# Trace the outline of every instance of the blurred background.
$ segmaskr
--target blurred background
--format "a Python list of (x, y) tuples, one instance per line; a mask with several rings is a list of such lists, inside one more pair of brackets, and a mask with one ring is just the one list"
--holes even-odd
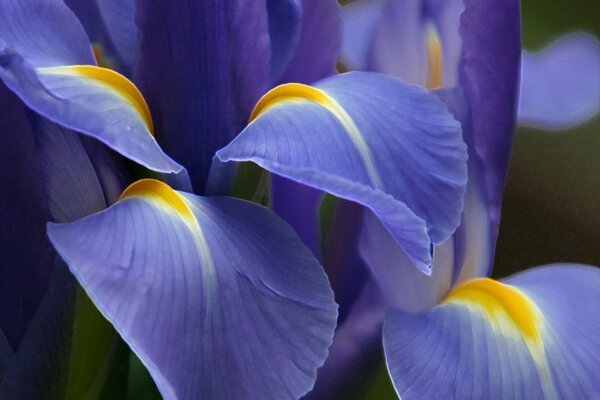
[[(555, 132), (545, 132), (519, 128), (516, 133), (509, 176), (504, 199), (502, 220), (496, 255), (494, 276), (502, 277), (531, 266), (564, 261), (600, 265), (600, 118), (596, 117), (592, 120), (571, 130)], [(600, 38), (600, 2), (593, 0), (556, 0), (551, 2), (540, 0), (522, 0), (522, 23), (523, 45), (526, 50), (537, 50), (545, 44), (563, 34), (576, 30), (583, 30)]]
[[(582, 263), (600, 266), (600, 116), (570, 130), (550, 132), (519, 127), (516, 132), (507, 186), (505, 193), (499, 239), (498, 238), (493, 276), (499, 278), (539, 265), (563, 262)], [(600, 38), (600, 2), (596, 0), (522, 0), (522, 34), (524, 50), (537, 51), (553, 40), (564, 34), (575, 31), (584, 31)], [(336, 399), (357, 399), (378, 400), (397, 399), (388, 377), (382, 355), (378, 356), (369, 365), (365, 365), (360, 377), (335, 395)]]

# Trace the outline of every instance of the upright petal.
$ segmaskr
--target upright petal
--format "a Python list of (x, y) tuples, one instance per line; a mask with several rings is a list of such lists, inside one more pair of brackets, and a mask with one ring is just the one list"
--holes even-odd
[(223, 399), (255, 398), (268, 399), (298, 398), (312, 387), (317, 369), (324, 361), (335, 327), (336, 307), (324, 273), (318, 263), (284, 223), (261, 206), (230, 198), (203, 198), (175, 191), (159, 181), (142, 180), (129, 187), (118, 202), (107, 210), (67, 225), (48, 225), (50, 239), (94, 302), (115, 327), (148, 368), (164, 397), (170, 399), (218, 398)]
[(600, 109), (600, 44), (596, 38), (588, 34), (582, 33), (572, 33), (556, 40), (540, 51), (535, 53), (524, 52), (522, 62), (522, 75), (519, 108), (519, 123), (524, 125), (547, 130), (556, 130), (565, 129), (583, 122), (596, 115)]
[(508, 0), (499, 2), (494, 0), (464, 0), (465, 8), (461, 18), (460, 33), (463, 45), (460, 74), (460, 84), (464, 88), (470, 109), (471, 134), (467, 141), (470, 156), (481, 161), (483, 168), (484, 188), (489, 209), (490, 218), (495, 225), (499, 222), (500, 205), (506, 177), (516, 119), (517, 100), (519, 84), (520, 52), (520, 5), (518, 0)]
[(425, 29), (422, 0), (409, 0), (407, 1), (389, 1), (386, 5), (374, 30), (370, 53), (369, 70), (375, 71), (399, 77), (407, 82), (425, 86), (427, 74), (427, 56), (424, 45)]
[(227, 144), (245, 125), (253, 105), (268, 86), (270, 74), (270, 52), (266, 5), (265, 0), (202, 1), (180, 0), (174, 1), (159, 0), (150, 2), (137, 1), (137, 23), (141, 34), (139, 58), (134, 76), (147, 99), (155, 117), (158, 138), (167, 151), (186, 166), (196, 192), (203, 191), (208, 171), (215, 151)]
[(295, 53), (300, 37), (302, 26), (302, 5), (301, 0), (267, 0), (268, 19), (271, 48), (271, 82), (276, 83), (288, 66)]
[(371, 63), (370, 59), (376, 28), (379, 25), (388, 0), (364, 0), (362, 1), (355, 1), (342, 8), (341, 15), (343, 23), (343, 35), (342, 46), (340, 56), (341, 62), (347, 67), (353, 70), (368, 70)]
[[(437, 98), (420, 88), (407, 85), (396, 79), (377, 74), (354, 72), (325, 80), (312, 87), (296, 84), (281, 86), (268, 93), (257, 106), (253, 117), (257, 116), (231, 144), (217, 153), (217, 159), (222, 162), (237, 161), (251, 161), (272, 172), (296, 181), (364, 205), (375, 212), (415, 264), (425, 272), (429, 271), (431, 242), (439, 243), (448, 238), (458, 224), (466, 180), (466, 149), (461, 137), (460, 127)], [(218, 181), (219, 163), (214, 166), (215, 181)]]
[(26, 1), (6, 0), (0, 6), (0, 78), (32, 109), (56, 123), (91, 136), (101, 141), (127, 157), (149, 168), (162, 172), (179, 172), (181, 167), (164, 154), (152, 136), (152, 119), (145, 101), (135, 86), (124, 77), (108, 69), (96, 67), (90, 44), (81, 26), (73, 14), (61, 0), (38, 0)]
[(65, 0), (66, 4), (71, 8), (85, 29), (94, 47), (94, 51), (100, 65), (109, 66), (128, 76), (130, 75), (135, 59), (135, 55), (137, 39), (137, 29), (134, 22), (135, 6), (134, 0)]
[(0, 209), (0, 288), (0, 327), (13, 350), (17, 349), (22, 337), (46, 290), (54, 261), (53, 250), (45, 235), (44, 225), (49, 218), (41, 162), (36, 151), (33, 132), (26, 117), (26, 107), (0, 82), (0, 148), (3, 152), (0, 161)]
[(418, 315), (394, 310), (387, 315), (384, 325), (384, 345), (388, 367), (398, 394), (404, 399), (418, 399), (436, 397), (452, 399), (477, 398), (501, 399), (508, 398), (546, 399), (553, 398), (594, 398), (600, 395), (600, 387), (597, 377), (600, 372), (600, 342), (596, 333), (600, 327), (600, 315), (596, 306), (600, 301), (600, 270), (592, 267), (556, 265), (525, 272), (501, 283), (487, 278), (470, 281), (454, 289), (439, 306)]
[(288, 68), (279, 82), (296, 82), (309, 84), (332, 75), (335, 71), (335, 65), (341, 45), (341, 28), (340, 7), (336, 0), (301, 0), (303, 10), (300, 40)]

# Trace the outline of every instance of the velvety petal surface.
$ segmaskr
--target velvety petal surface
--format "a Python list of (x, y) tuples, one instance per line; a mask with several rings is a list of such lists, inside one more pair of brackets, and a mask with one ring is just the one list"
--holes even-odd
[[(231, 144), (217, 153), (217, 162), (251, 161), (274, 173), (361, 204), (373, 210), (415, 264), (428, 273), (431, 262), (430, 245), (446, 240), (458, 225), (466, 181), (466, 149), (461, 137), (460, 127), (437, 98), (420, 88), (404, 84), (398, 79), (377, 74), (353, 72), (322, 81), (313, 88), (302, 85), (285, 85), (275, 89), (264, 97), (255, 110), (255, 118)], [(214, 181), (220, 181), (219, 176), (226, 167), (216, 162), (213, 173)]]
[(99, 64), (117, 70), (125, 75), (130, 76), (135, 59), (137, 32), (134, 20), (135, 16), (135, 5), (134, 0), (64, 0), (75, 14), (85, 29), (88, 36), (93, 43), (95, 55)]
[(299, 41), (302, 27), (302, 4), (301, 0), (267, 0), (268, 20), (269, 32), (271, 51), (271, 81), (276, 82), (287, 68), (290, 61), (294, 55)]
[(555, 265), (524, 272), (501, 283), (486, 278), (470, 281), (454, 289), (442, 304), (420, 314), (407, 313), (397, 310), (389, 312), (384, 323), (384, 346), (389, 371), (399, 395), (404, 399), (442, 398), (453, 399), (493, 399), (596, 398), (600, 393), (600, 386), (596, 378), (599, 372), (600, 342), (596, 333), (600, 327), (600, 315), (596, 306), (600, 301), (600, 269), (573, 265)]
[(301, 0), (302, 8), (302, 17), (300, 39), (293, 57), (280, 81), (285, 82), (296, 82), (309, 84), (332, 75), (335, 71), (335, 66), (341, 44), (342, 27), (340, 13), (340, 7), (336, 0)]
[(462, 39), (462, 52), (459, 84), (464, 88), (467, 101), (470, 107), (470, 119), (471, 133), (467, 140), (470, 158), (477, 158), (483, 167), (483, 185), (489, 209), (490, 218), (495, 225), (499, 222), (500, 205), (508, 167), (516, 118), (521, 50), (520, 43), (520, 5), (518, 0), (495, 1), (491, 0), (464, 0), (465, 9), (461, 16), (459, 32)]
[(16, 350), (29, 322), (36, 310), (46, 290), (54, 261), (52, 248), (46, 237), (44, 226), (49, 217), (42, 173), (42, 166), (36, 152), (34, 136), (26, 116), (26, 108), (14, 94), (0, 82), (0, 148), (3, 154), (0, 158), (0, 184), (3, 189), (0, 192), (0, 298), (0, 326), (11, 349)]
[(155, 118), (157, 135), (163, 147), (187, 168), (196, 193), (202, 192), (215, 151), (224, 146), (245, 126), (253, 106), (270, 82), (270, 63), (271, 53), (266, 0), (201, 1), (183, 0), (159, 0), (150, 2), (137, 2), (136, 22), (140, 31), (140, 44), (138, 62), (134, 76), (149, 104)]
[(96, 0), (98, 7), (112, 44), (123, 61), (125, 65), (131, 68), (135, 61), (137, 38), (138, 35), (134, 20), (135, 18), (135, 0)]
[(74, 15), (61, 0), (35, 0), (26, 2), (7, 0), (0, 7), (0, 78), (32, 109), (56, 123), (91, 136), (101, 141), (127, 157), (149, 168), (162, 172), (179, 172), (181, 167), (164, 154), (152, 136), (152, 118), (144, 99), (134, 85), (122, 76), (110, 70), (96, 67), (91, 46), (83, 29)]
[(565, 129), (583, 122), (594, 116), (600, 109), (600, 44), (597, 39), (586, 33), (572, 33), (556, 40), (540, 51), (534, 53), (524, 52), (522, 62), (522, 72), (521, 89), (519, 103), (519, 124), (549, 130)]
[(230, 198), (204, 198), (174, 191), (161, 182), (145, 180), (136, 183), (126, 190), (121, 201), (105, 211), (66, 225), (48, 225), (50, 239), (101, 312), (108, 318), (150, 371), (163, 396), (168, 399), (218, 398), (223, 399), (255, 398), (268, 399), (298, 398), (312, 387), (317, 369), (324, 361), (335, 327), (336, 307), (324, 273), (316, 260), (283, 222), (261, 206)]

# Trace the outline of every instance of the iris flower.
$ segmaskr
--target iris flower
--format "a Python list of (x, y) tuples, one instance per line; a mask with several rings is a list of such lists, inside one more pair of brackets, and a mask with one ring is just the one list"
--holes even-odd
[[(359, 247), (346, 248), (351, 253), (360, 248), (388, 310), (384, 330), (384, 345), (392, 379), (403, 398), (429, 398), (427, 390), (445, 397), (478, 397), (486, 389), (490, 397), (596, 394), (593, 378), (598, 343), (592, 334), (599, 320), (592, 310), (572, 313), (572, 305), (598, 302), (599, 271), (584, 267), (553, 267), (526, 273), (501, 284), (483, 277), (489, 273), (514, 122), (520, 53), (518, 2), (466, 1), (461, 24), (460, 59), (452, 87), (435, 93), (393, 77), (365, 71), (324, 78), (332, 73), (338, 42), (338, 7), (334, 1), (164, 1), (69, 1), (70, 9), (60, 0), (4, 1), (0, 5), (0, 75), (7, 104), (19, 111), (18, 128), (26, 134), (15, 137), (3, 124), (2, 139), (28, 157), (10, 156), (2, 179), (24, 182), (43, 171), (41, 186), (19, 188), (20, 210), (6, 230), (19, 233), (15, 244), (25, 244), (46, 256), (7, 253), (20, 263), (44, 263), (38, 299), (33, 298), (19, 329), (0, 346), (4, 368), (20, 379), (2, 382), (10, 396), (19, 396), (27, 361), (12, 364), (24, 344), (46, 343), (38, 328), (32, 340), (23, 333), (48, 285), (54, 297), (60, 288), (48, 282), (55, 256), (41, 227), (48, 218), (48, 240), (91, 299), (147, 368), (165, 399), (299, 398), (311, 390), (333, 337), (337, 312), (328, 280), (314, 254), (299, 240), (315, 234), (311, 220), (307, 234), (292, 220), (296, 233), (281, 218), (258, 204), (230, 197), (250, 161), (277, 176), (273, 182), (273, 199), (280, 201), (311, 188), (358, 204), (364, 216)], [(145, 167), (136, 173), (147, 176), (120, 191), (119, 167), (104, 159), (108, 148)], [(357, 314), (349, 314), (335, 336), (343, 338)], [(301, 213), (314, 214), (317, 205), (308, 201)], [(431, 58), (431, 77), (439, 80), (437, 63)], [(335, 343), (327, 363), (339, 360)], [(92, 208), (74, 209), (96, 198)], [(27, 279), (17, 270), (17, 279), (24, 287)], [(86, 164), (85, 175), (78, 176), (80, 163)], [(24, 104), (31, 108), (25, 120)], [(10, 197), (1, 206), (9, 210)]]
[[(454, 85), (460, 50), (460, 41), (457, 36), (460, 13), (464, 6), (462, 0), (439, 1), (435, 0), (358, 0), (343, 8), (344, 35), (341, 59), (348, 68), (374, 71), (397, 76), (408, 82), (435, 87)], [(518, 117), (519, 124), (545, 130), (556, 130), (565, 129), (584, 122), (595, 116), (600, 110), (600, 44), (596, 38), (587, 33), (577, 32), (558, 38), (538, 52), (523, 51), (521, 65), (521, 78)], [(440, 76), (427, 72), (431, 56), (438, 48), (443, 57)]]
[[(508, 164), (517, 107), (520, 62), (519, 1), (466, 1), (462, 2), (392, 2), (379, 18), (389, 23), (376, 28), (386, 32), (371, 50), (400, 75), (419, 84), (441, 88), (437, 91), (461, 122), (469, 152), (468, 186), (461, 224), (450, 240), (434, 248), (434, 261), (431, 277), (416, 273), (411, 261), (378, 220), (368, 212), (360, 239), (360, 251), (370, 270), (373, 279), (353, 305), (350, 314), (338, 330), (330, 355), (313, 392), (313, 398), (333, 397), (362, 356), (362, 352), (377, 343), (380, 325), (383, 319), (383, 345), (387, 368), (399, 397), (403, 399), (448, 398), (594, 398), (600, 395), (598, 380), (600, 345), (596, 332), (599, 327), (600, 270), (590, 266), (562, 264), (535, 268), (499, 281), (488, 278), (491, 270), (500, 213), (501, 198)], [(561, 115), (550, 115), (544, 120), (561, 119)]]
[[(338, 40), (338, 5), (333, 1), (235, 1), (127, 2), (99, 1), (94, 8), (70, 1), (76, 16), (61, 0), (9, 1), (0, 3), (0, 76), (7, 105), (18, 113), (18, 133), (3, 126), (2, 139), (16, 147), (2, 176), (21, 183), (35, 176), (40, 184), (18, 190), (19, 212), (14, 212), (10, 198), (3, 198), (2, 210), (9, 210), (11, 243), (37, 253), (9, 252), (9, 261), (31, 264), (29, 271), (9, 270), (25, 291), (27, 275), (35, 275), (37, 298), (17, 293), (29, 303), (18, 329), (2, 342), (4, 394), (15, 397), (44, 388), (24, 389), (27, 374), (33, 374), (32, 355), (46, 339), (40, 326), (53, 318), (34, 319), (47, 297), (61, 297), (62, 289), (47, 282), (62, 259), (96, 306), (146, 366), (163, 396), (170, 399), (225, 398), (298, 398), (311, 389), (331, 342), (337, 314), (332, 292), (320, 264), (285, 222), (260, 205), (229, 197), (241, 162), (251, 161), (272, 172), (362, 204), (374, 212), (419, 269), (429, 274), (432, 244), (444, 243), (459, 223), (466, 180), (466, 151), (459, 124), (437, 96), (396, 79), (372, 73), (348, 74), (326, 79), (309, 86), (302, 83), (285, 84), (263, 94), (278, 82), (310, 82), (332, 73)], [(120, 194), (119, 169), (85, 147), (108, 148), (154, 172), (140, 170), (139, 174), (153, 176), (133, 183)], [(60, 258), (56, 258), (40, 226), (50, 218), (46, 233)], [(411, 158), (398, 172), (396, 159)], [(240, 136), (212, 157), (246, 125)], [(52, 369), (52, 362), (44, 358), (42, 369)], [(23, 357), (18, 354), (27, 346), (34, 348)]]

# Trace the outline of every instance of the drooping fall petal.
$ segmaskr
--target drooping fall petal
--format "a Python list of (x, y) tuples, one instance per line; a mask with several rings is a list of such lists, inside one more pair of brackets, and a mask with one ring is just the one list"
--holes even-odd
[(270, 399), (298, 398), (312, 387), (317, 369), (324, 361), (333, 333), (337, 311), (325, 275), (317, 261), (283, 222), (263, 207), (233, 198), (204, 198), (172, 190), (162, 182), (143, 179), (127, 189), (119, 202), (107, 210), (70, 224), (48, 226), (51, 241), (102, 313), (108, 318), (149, 370), (164, 397), (170, 399), (218, 398), (223, 399), (255, 398)]
[(219, 163), (251, 161), (274, 173), (364, 205), (374, 211), (414, 263), (425, 272), (429, 272), (431, 243), (440, 243), (449, 237), (458, 224), (466, 180), (466, 148), (462, 141), (460, 128), (437, 97), (420, 88), (404, 84), (398, 79), (370, 73), (349, 73), (325, 80), (312, 87), (296, 84), (281, 86), (268, 93), (258, 104), (251, 123), (231, 144), (217, 153), (213, 174), (214, 182), (223, 182), (219, 175), (228, 171)]
[(152, 117), (144, 99), (134, 85), (123, 76), (111, 70), (97, 67), (89, 41), (80, 23), (61, 0), (39, 0), (25, 1), (7, 0), (0, 3), (0, 78), (31, 108), (48, 119), (63, 126), (96, 138), (125, 156), (151, 169), (165, 173), (178, 172), (183, 168), (169, 158), (160, 148), (152, 135), (153, 129)]
[(594, 398), (600, 395), (600, 387), (597, 378), (599, 372), (598, 335), (600, 316), (597, 305), (600, 301), (600, 269), (574, 265), (554, 265), (525, 272), (500, 282), (486, 278), (469, 281), (455, 288), (441, 304), (426, 312), (415, 314), (394, 310), (388, 313), (384, 325), (384, 345), (388, 368), (398, 394), (406, 400), (436, 397), (452, 399), (477, 398), (527, 398), (531, 399), (566, 398)]

